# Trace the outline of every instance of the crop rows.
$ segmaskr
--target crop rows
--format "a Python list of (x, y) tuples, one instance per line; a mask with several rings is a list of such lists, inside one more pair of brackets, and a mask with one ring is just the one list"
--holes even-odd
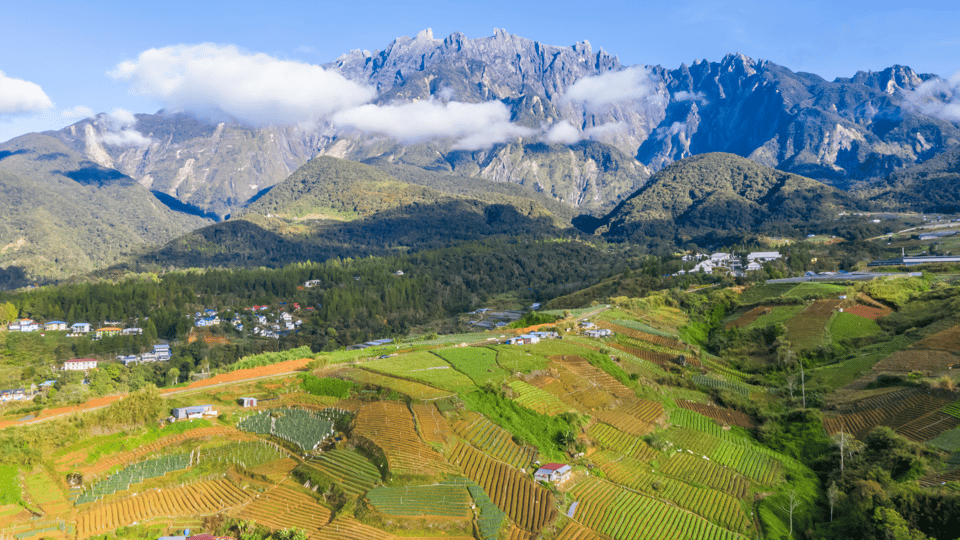
[(906, 423), (897, 428), (896, 432), (913, 441), (922, 442), (932, 439), (947, 431), (960, 427), (960, 419), (942, 412), (936, 411)]
[[(859, 409), (859, 412), (851, 412), (824, 419), (824, 426), (828, 433), (833, 434), (838, 433), (842, 425), (844, 431), (862, 439), (870, 430), (879, 425), (887, 426), (896, 430), (912, 422), (953, 403), (955, 398), (952, 393), (944, 391), (910, 389), (847, 404), (845, 410)], [(914, 426), (906, 428), (913, 433)]]
[(306, 462), (308, 466), (317, 470), (337, 484), (352, 499), (365, 492), (381, 481), (381, 475), (375, 466), (362, 456), (350, 450), (337, 448), (320, 454)]
[(668, 436), (678, 448), (691, 451), (698, 456), (705, 456), (709, 459), (734, 470), (746, 477), (765, 485), (773, 485), (778, 479), (782, 479), (784, 472), (784, 468), (782, 463), (759, 447), (741, 445), (714, 437), (703, 432), (686, 428), (675, 427), (668, 430)]
[(337, 518), (325, 526), (315, 535), (309, 536), (310, 540), (397, 540), (396, 536), (371, 526), (363, 524), (358, 521), (354, 517), (341, 513)]
[(919, 371), (926, 374), (930, 374), (946, 370), (960, 361), (957, 356), (948, 351), (933, 349), (920, 349), (913, 348), (895, 352), (877, 363), (874, 368), (874, 372), (906, 372)]
[(85, 489), (76, 500), (75, 504), (79, 505), (92, 502), (105, 496), (128, 489), (131, 484), (139, 483), (151, 478), (162, 476), (173, 471), (185, 469), (192, 464), (193, 458), (192, 452), (183, 454), (169, 455), (131, 465), (92, 485), (89, 489)]
[(840, 300), (833, 299), (831, 300), (818, 300), (792, 318), (785, 322), (788, 336), (793, 344), (800, 348), (814, 348), (823, 343), (825, 327), (833, 312), (840, 304)]
[(846, 312), (875, 321), (880, 318), (889, 314), (893, 311), (888, 308), (881, 308), (860, 304), (856, 304), (845, 309)]
[(540, 413), (552, 416), (570, 410), (570, 407), (553, 395), (525, 382), (519, 380), (515, 380), (508, 383), (508, 385), (518, 396), (513, 400), (522, 406)]
[(437, 408), (432, 404), (411, 404), (411, 408), (415, 416), (422, 437), (425, 442), (432, 443), (445, 444), (451, 432), (449, 424), (444, 416), (438, 412)]
[(914, 344), (918, 347), (932, 349), (939, 349), (951, 351), (956, 351), (960, 350), (960, 324), (952, 327), (927, 337)]
[(77, 532), (79, 539), (113, 530), (119, 527), (161, 516), (171, 516), (198, 515), (218, 512), (238, 505), (249, 498), (247, 493), (225, 480), (215, 480), (182, 487), (152, 490), (130, 497), (100, 505), (95, 505), (80, 512), (77, 517)]
[(548, 490), (536, 484), (518, 470), (503, 463), (496, 461), (471, 447), (461, 443), (456, 446), (451, 455), (451, 461), (460, 467), (466, 476), (478, 484), (487, 493), (494, 504), (508, 515), (517, 525), (530, 532), (538, 533), (558, 516), (552, 495)]
[(640, 359), (654, 364), (662, 368), (675, 364), (674, 360), (678, 358), (677, 354), (672, 354), (654, 351), (647, 349), (633, 347), (615, 342), (610, 342), (607, 345), (622, 352), (632, 355)]
[(477, 524), (479, 531), (480, 540), (496, 540), (506, 517), (506, 513), (494, 504), (487, 493), (480, 486), (475, 483), (471, 482), (467, 487), (477, 509), (478, 513)]
[(614, 538), (623, 540), (695, 538), (705, 540), (731, 540), (743, 537), (714, 524), (696, 515), (656, 499), (631, 492), (608, 482), (593, 478), (587, 478), (575, 486), (571, 491), (579, 503), (573, 518), (587, 527)]
[(338, 419), (349, 414), (346, 410), (330, 408), (318, 412), (299, 409), (284, 408), (265, 411), (246, 417), (237, 423), (237, 428), (241, 430), (266, 435), (272, 435), (297, 445), (302, 451), (307, 452), (313, 451), (323, 440), (333, 435), (334, 431), (333, 426)]
[(276, 445), (260, 440), (234, 443), (208, 449), (198, 452), (198, 460), (237, 464), (244, 468), (251, 468), (275, 461), (286, 456), (285, 452), (281, 451)]
[(299, 486), (283, 483), (266, 491), (242, 509), (241, 517), (246, 520), (253, 520), (258, 524), (266, 526), (272, 529), (295, 528), (304, 530), (309, 535), (317, 531), (329, 521), (331, 513), (327, 508), (318, 503), (317, 499), (302, 490)]
[(717, 388), (734, 392), (748, 398), (750, 397), (751, 389), (750, 387), (742, 383), (726, 381), (713, 378), (702, 375), (692, 375), (690, 378), (697, 384), (709, 388)]
[(567, 523), (554, 538), (554, 540), (595, 540), (600, 538), (596, 532), (583, 526), (574, 521), (570, 520)]
[(942, 411), (944, 413), (957, 418), (960, 418), (960, 399), (943, 408)]
[(520, 446), (513, 442), (512, 434), (494, 424), (481, 415), (467, 414), (462, 419), (453, 425), (453, 429), (456, 434), (487, 454), (516, 468), (524, 469), (530, 465), (536, 457), (536, 449), (528, 446)]
[(880, 328), (878, 324), (871, 319), (867, 318), (848, 312), (843, 312), (837, 314), (831, 321), (829, 329), (832, 337), (836, 340), (847, 340), (874, 335), (880, 332)]
[(740, 436), (720, 426), (715, 419), (705, 416), (696, 411), (682, 408), (670, 411), (670, 423), (675, 426), (701, 431), (719, 439), (727, 440), (731, 442), (740, 444), (744, 441)]
[(927, 444), (950, 452), (955, 452), (960, 451), (960, 429), (952, 429), (954, 430), (947, 431), (928, 441)]
[(642, 436), (652, 432), (655, 429), (653, 424), (642, 421), (631, 415), (618, 410), (614, 411), (602, 410), (593, 413), (594, 417), (600, 421), (611, 425), (629, 435), (636, 437)]
[[(686, 400), (676, 400), (676, 404), (680, 407), (720, 421), (728, 425), (735, 425), (741, 427), (750, 429), (756, 426), (749, 416), (739, 411), (717, 407), (713, 405), (698, 403)], [(671, 413), (671, 421), (673, 421), (675, 413)]]
[(364, 405), (358, 412), (354, 432), (371, 440), (383, 449), (386, 455), (391, 471), (399, 474), (422, 475), (430, 475), (446, 472), (452, 472), (453, 468), (445, 461), (441, 455), (421, 441), (416, 429), (412, 414), (405, 403), (385, 401), (379, 401)]
[(750, 519), (744, 511), (738, 499), (719, 490), (696, 486), (648, 472), (649, 465), (626, 457), (620, 460), (606, 464), (602, 469), (611, 481), (637, 491), (659, 498), (668, 500), (681, 507), (689, 510), (711, 521), (719, 523), (731, 530), (746, 533), (750, 527)]
[(31, 501), (41, 507), (45, 514), (54, 515), (69, 511), (72, 505), (51, 475), (43, 467), (39, 467), (23, 477), (26, 494)]
[(450, 485), (430, 485), (426, 486), (381, 487), (368, 491), (366, 495), (368, 501), (379, 511), (384, 514), (408, 516), (436, 516), (466, 518), (470, 517), (470, 497), (467, 490), (464, 486)]
[(761, 284), (750, 287), (742, 292), (740, 296), (740, 303), (744, 305), (754, 304), (782, 296), (798, 285), (795, 283), (776, 283), (774, 284)]
[(597, 325), (609, 329), (619, 334), (622, 334), (631, 338), (647, 342), (662, 347), (678, 350), (682, 350), (686, 347), (680, 340), (674, 337), (667, 337), (646, 332), (608, 321), (603, 321)]
[(559, 361), (562, 365), (594, 386), (598, 387), (619, 399), (623, 399), (633, 397), (634, 393), (613, 377), (605, 372), (593, 366), (586, 360), (578, 356), (563, 356)]
[(607, 424), (601, 423), (596, 423), (588, 429), (588, 435), (599, 443), (601, 447), (610, 449), (627, 456), (643, 461), (649, 461), (656, 458), (659, 454), (656, 450), (647, 445), (641, 438), (629, 435)]
[(960, 469), (955, 469), (946, 473), (929, 475), (919, 479), (920, 486), (925, 487), (937, 487), (947, 482), (960, 482)]

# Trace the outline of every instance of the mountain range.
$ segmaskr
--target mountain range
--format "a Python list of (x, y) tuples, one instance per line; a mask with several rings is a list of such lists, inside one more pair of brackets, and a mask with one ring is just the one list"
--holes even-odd
[[(624, 229), (607, 215), (641, 190), (642, 197), (667, 196), (664, 185), (644, 190), (652, 174), (690, 156), (721, 152), (745, 158), (759, 165), (861, 193), (860, 204), (934, 211), (928, 194), (944, 191), (926, 183), (931, 174), (910, 172), (925, 164), (952, 160), (960, 146), (960, 125), (950, 112), (954, 97), (942, 78), (901, 66), (830, 80), (734, 53), (716, 61), (698, 60), (674, 69), (657, 66), (624, 66), (616, 56), (586, 42), (554, 47), (497, 30), (493, 36), (470, 39), (458, 32), (439, 40), (428, 29), (412, 37), (399, 37), (381, 51), (351, 51), (323, 67), (377, 92), (369, 106), (381, 111), (410, 104), (447, 108), (486, 105), (505, 117), (468, 136), (453, 130), (422, 138), (399, 127), (375, 127), (356, 118), (332, 117), (297, 126), (252, 126), (231, 118), (172, 111), (136, 115), (132, 123), (120, 124), (108, 114), (99, 114), (58, 131), (20, 137), (0, 146), (0, 152), (19, 152), (17, 159), (41, 163), (50, 152), (31, 146), (56, 140), (72, 158), (136, 183), (193, 227), (232, 216), (277, 212), (276, 200), (296, 197), (297, 191), (269, 192), (318, 155), (365, 163), (410, 186), (426, 186), (451, 195), (491, 202), (541, 208), (563, 227), (573, 215), (583, 214), (580, 224), (610, 234)], [(315, 196), (283, 211), (352, 220), (365, 212), (334, 195)], [(167, 240), (180, 225), (141, 237)], [(19, 241), (5, 232), (0, 245)], [(700, 208), (702, 219), (720, 214)], [(818, 187), (816, 201), (828, 192)], [(316, 180), (311, 189), (325, 189)], [(381, 183), (382, 194), (393, 190)]]

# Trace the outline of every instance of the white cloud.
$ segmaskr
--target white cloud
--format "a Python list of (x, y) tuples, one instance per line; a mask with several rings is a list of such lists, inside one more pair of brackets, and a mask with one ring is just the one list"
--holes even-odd
[(93, 110), (85, 106), (78, 106), (67, 109), (60, 110), (60, 117), (65, 120), (74, 120), (92, 117), (94, 114)]
[(325, 115), (362, 104), (376, 96), (373, 89), (348, 80), (338, 73), (325, 70), (319, 66), (297, 61), (282, 60), (263, 54), (248, 54), (231, 45), (208, 44), (180, 45), (145, 50), (136, 60), (121, 62), (108, 74), (113, 78), (130, 82), (134, 92), (159, 99), (170, 109), (209, 113), (221, 111), (231, 116), (257, 125), (274, 124), (288, 125), (312, 122)]
[(144, 147), (148, 146), (153, 142), (150, 138), (145, 136), (135, 129), (136, 121), (135, 115), (129, 111), (121, 108), (115, 108), (113, 111), (97, 118), (103, 129), (101, 136), (102, 142), (111, 145), (126, 147)]
[(904, 99), (907, 105), (925, 114), (952, 122), (960, 122), (960, 71), (948, 79), (935, 78), (927, 81), (920, 85), (915, 91), (907, 92)]
[(534, 130), (513, 124), (510, 120), (510, 110), (500, 101), (491, 101), (477, 104), (456, 102), (440, 103), (432, 99), (404, 104), (379, 106), (370, 104), (339, 112), (333, 115), (332, 120), (337, 125), (385, 135), (405, 144), (411, 144), (436, 139), (452, 138), (458, 141), (452, 146), (456, 149), (471, 150), (484, 148), (521, 136), (533, 135)]
[(546, 142), (553, 144), (566, 144), (564, 145), (574, 144), (580, 141), (582, 137), (581, 132), (568, 121), (563, 121), (554, 125), (546, 132), (545, 137)]
[(602, 140), (608, 137), (622, 133), (627, 130), (628, 126), (623, 122), (611, 122), (585, 129), (584, 132), (585, 137), (594, 140)]
[(581, 79), (566, 89), (564, 100), (583, 102), (590, 106), (600, 106), (615, 103), (639, 100), (661, 100), (649, 70), (641, 66), (637, 66), (616, 72), (609, 72), (599, 75)]
[(700, 101), (705, 102), (705, 95), (701, 92), (697, 92), (693, 93), (685, 91), (679, 91), (674, 94), (673, 98), (678, 101)]
[(32, 82), (7, 76), (0, 70), (0, 115), (14, 115), (39, 112), (53, 107), (53, 103), (40, 86)]

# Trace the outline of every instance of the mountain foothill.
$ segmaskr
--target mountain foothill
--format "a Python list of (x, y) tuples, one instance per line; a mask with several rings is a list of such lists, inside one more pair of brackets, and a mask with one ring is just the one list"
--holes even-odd
[[(429, 101), (503, 104), (520, 135), (469, 149), (454, 138), (402, 141), (321, 120), (316, 126), (251, 126), (229, 118), (210, 119), (175, 110), (136, 115), (134, 129), (150, 142), (143, 146), (117, 145), (108, 116), (101, 114), (56, 131), (23, 135), (0, 145), (0, 192), (4, 207), (0, 224), (0, 285), (6, 288), (65, 279), (120, 265), (158, 265), (163, 268), (214, 265), (279, 265), (295, 260), (314, 260), (441, 247), (492, 236), (589, 237), (631, 242), (652, 250), (716, 246), (750, 234), (783, 232), (829, 221), (842, 211), (952, 212), (960, 208), (957, 179), (960, 156), (960, 123), (917, 99), (923, 87), (940, 78), (901, 66), (830, 80), (738, 54), (669, 69), (658, 66), (623, 66), (617, 56), (583, 42), (570, 46), (550, 46), (498, 30), (493, 36), (471, 39), (459, 33), (438, 40), (429, 32), (398, 38), (381, 51), (353, 51), (322, 67), (378, 90), (377, 105)], [(615, 99), (579, 91), (582, 83), (626, 73), (633, 77), (635, 93)]]

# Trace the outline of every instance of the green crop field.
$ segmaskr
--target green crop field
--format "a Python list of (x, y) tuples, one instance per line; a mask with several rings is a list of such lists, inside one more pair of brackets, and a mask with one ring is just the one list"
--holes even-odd
[(20, 501), (21, 495), (20, 483), (18, 476), (19, 470), (17, 466), (6, 464), (0, 464), (0, 505), (14, 504)]
[(419, 400), (428, 400), (437, 399), (454, 395), (454, 393), (431, 386), (362, 369), (351, 369), (338, 372), (343, 376), (359, 383), (370, 384), (391, 389)]
[(502, 345), (494, 348), (497, 354), (497, 362), (501, 367), (509, 372), (526, 373), (543, 369), (549, 364), (547, 359), (528, 350), (538, 345), (526, 346), (520, 346)]
[(307, 461), (307, 466), (319, 472), (336, 484), (347, 494), (353, 498), (365, 492), (381, 481), (381, 475), (377, 468), (365, 458), (352, 450), (344, 449), (333, 449)]
[(792, 318), (806, 307), (803, 305), (785, 305), (781, 306), (772, 306), (769, 313), (761, 315), (744, 327), (745, 329), (762, 328), (774, 324), (782, 323)]
[(793, 298), (808, 299), (815, 299), (831, 297), (843, 294), (847, 291), (848, 287), (829, 283), (801, 283), (793, 288), (782, 296)]
[(668, 440), (672, 441), (678, 449), (691, 451), (698, 456), (702, 456), (738, 472), (744, 476), (764, 485), (774, 485), (784, 477), (784, 465), (770, 453), (759, 447), (739, 444), (713, 436), (701, 431), (682, 427), (672, 427), (666, 433)]
[(516, 380), (507, 384), (518, 396), (513, 400), (524, 407), (531, 409), (540, 413), (552, 416), (570, 410), (570, 407), (552, 394), (538, 388), (522, 381)]
[(754, 286), (747, 289), (741, 294), (739, 300), (741, 305), (752, 305), (761, 303), (768, 300), (781, 297), (797, 286), (795, 283), (783, 283), (781, 284), (766, 284)]
[(838, 314), (832, 319), (829, 330), (835, 340), (849, 340), (878, 334), (881, 330), (878, 324), (874, 321), (870, 319), (849, 313), (844, 312)]
[(409, 516), (436, 516), (469, 518), (470, 514), (470, 496), (466, 487), (462, 485), (430, 485), (425, 486), (379, 487), (368, 491), (366, 497), (377, 510), (385, 514)]
[(395, 375), (419, 381), (432, 386), (457, 393), (471, 390), (477, 388), (468, 377), (455, 369), (450, 364), (434, 354), (426, 351), (418, 351), (387, 358), (374, 360), (364, 363), (364, 368), (369, 370), (391, 375)]
[(481, 386), (488, 383), (499, 385), (510, 376), (497, 363), (497, 352), (487, 347), (458, 347), (433, 351), (448, 362), (456, 369), (469, 377), (476, 385)]
[(926, 443), (930, 445), (945, 451), (952, 452), (960, 451), (960, 427), (943, 433)]

